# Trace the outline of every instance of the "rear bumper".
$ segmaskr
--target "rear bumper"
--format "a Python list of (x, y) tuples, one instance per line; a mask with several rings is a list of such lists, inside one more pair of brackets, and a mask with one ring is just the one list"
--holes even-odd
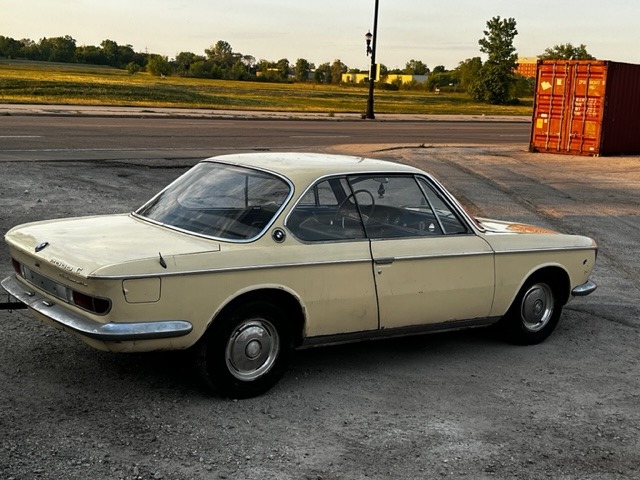
[(575, 287), (571, 292), (573, 296), (586, 296), (592, 293), (597, 289), (597, 285), (590, 280), (582, 284)]
[(46, 298), (33, 289), (19, 282), (14, 274), (4, 279), (0, 284), (7, 292), (31, 309), (62, 327), (89, 338), (104, 341), (146, 340), (180, 337), (186, 335), (192, 331), (191, 323), (181, 320), (145, 322), (100, 323), (82, 316), (69, 310), (64, 304), (59, 304)]

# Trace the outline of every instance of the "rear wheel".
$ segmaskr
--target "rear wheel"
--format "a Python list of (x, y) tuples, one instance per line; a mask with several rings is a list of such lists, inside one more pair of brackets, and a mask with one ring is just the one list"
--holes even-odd
[(284, 322), (285, 318), (284, 312), (278, 307), (269, 303), (258, 301), (241, 306), (230, 314), (215, 320), (196, 348), (196, 361), (202, 377), (208, 385), (224, 395), (233, 398), (246, 398), (260, 395), (277, 383), (284, 373), (290, 359), (293, 346), (291, 331)]
[(501, 322), (504, 330), (509, 340), (515, 343), (524, 345), (540, 343), (548, 337), (556, 327), (560, 317), (562, 306), (559, 302), (557, 293), (553, 290), (553, 285), (544, 278), (535, 277), (526, 282), (520, 291), (511, 307)]

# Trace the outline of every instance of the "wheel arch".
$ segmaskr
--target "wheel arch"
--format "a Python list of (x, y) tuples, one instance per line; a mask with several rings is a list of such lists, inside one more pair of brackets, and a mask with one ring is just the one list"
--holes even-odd
[(544, 280), (552, 289), (555, 295), (558, 295), (558, 304), (564, 306), (569, 301), (571, 286), (570, 277), (567, 271), (559, 265), (549, 265), (547, 266), (543, 266), (532, 272), (527, 276), (518, 290), (518, 292), (522, 289), (524, 285), (532, 281), (539, 280)]
[(228, 315), (240, 306), (253, 302), (264, 302), (273, 304), (284, 310), (288, 318), (292, 329), (294, 345), (299, 346), (302, 342), (304, 334), (305, 316), (305, 310), (299, 297), (292, 292), (280, 287), (270, 286), (263, 286), (247, 291), (241, 292), (232, 298), (215, 314), (207, 327), (207, 331), (218, 319)]

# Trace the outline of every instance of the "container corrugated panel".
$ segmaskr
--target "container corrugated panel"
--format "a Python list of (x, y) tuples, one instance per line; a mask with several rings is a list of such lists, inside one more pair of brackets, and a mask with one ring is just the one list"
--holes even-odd
[(640, 66), (608, 61), (579, 61), (547, 60), (538, 63), (530, 147), (532, 151), (586, 155), (640, 154)]

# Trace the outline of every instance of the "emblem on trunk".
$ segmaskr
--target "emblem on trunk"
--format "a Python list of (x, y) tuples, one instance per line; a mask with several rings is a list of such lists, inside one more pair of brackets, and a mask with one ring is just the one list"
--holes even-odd
[(50, 263), (61, 269), (74, 273), (79, 274), (84, 269), (81, 267), (75, 267), (55, 258), (51, 258)]
[(40, 243), (35, 247), (35, 251), (36, 253), (41, 251), (47, 247), (49, 246), (49, 242), (45, 242), (47, 241)]

